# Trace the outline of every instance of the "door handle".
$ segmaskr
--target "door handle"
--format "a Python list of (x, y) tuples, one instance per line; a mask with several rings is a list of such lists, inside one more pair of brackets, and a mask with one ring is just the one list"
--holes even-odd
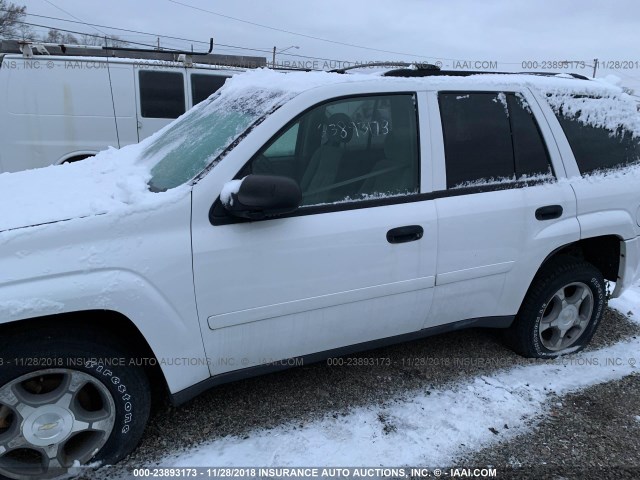
[(424, 231), (422, 227), (418, 225), (407, 226), (399, 227), (392, 229), (388, 231), (386, 237), (388, 242), (392, 244), (404, 243), (418, 240), (423, 237)]
[(550, 205), (548, 206), (541, 207), (536, 210), (535, 215), (537, 220), (542, 221), (554, 219), (561, 217), (563, 213), (563, 208), (559, 205)]

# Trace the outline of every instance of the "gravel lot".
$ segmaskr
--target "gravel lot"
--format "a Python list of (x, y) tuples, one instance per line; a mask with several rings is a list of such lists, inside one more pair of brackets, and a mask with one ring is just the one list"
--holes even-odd
[(501, 479), (579, 478), (584, 479), (601, 479), (605, 478), (630, 479), (640, 478), (640, 422), (636, 417), (640, 417), (640, 375), (632, 375), (621, 380), (595, 386), (578, 393), (552, 400), (551, 412), (530, 434), (480, 451), (460, 461), (460, 465), (491, 465), (497, 468)]
[[(254, 429), (269, 429), (284, 423), (305, 423), (329, 414), (336, 416), (347, 413), (352, 407), (384, 403), (408, 391), (440, 389), (451, 383), (528, 362), (507, 349), (501, 342), (499, 331), (475, 329), (447, 334), (370, 351), (345, 358), (389, 359), (390, 365), (368, 366), (331, 366), (321, 363), (217, 387), (179, 408), (163, 404), (151, 419), (140, 447), (117, 467), (107, 467), (92, 473), (88, 478), (110, 478), (118, 473), (129, 472), (136, 467), (153, 465), (164, 457), (206, 441), (229, 435), (248, 436)], [(597, 386), (554, 402), (562, 402), (531, 434), (480, 452), (461, 461), (459, 466), (496, 465), (523, 465), (524, 471), (511, 471), (515, 478), (522, 478), (522, 473), (534, 465), (545, 465), (553, 471), (557, 468), (564, 478), (575, 478), (576, 465), (621, 465), (627, 467), (640, 467), (640, 422), (633, 423), (629, 415), (640, 415), (640, 378), (634, 375), (619, 382)], [(640, 328), (613, 310), (607, 310), (603, 321), (589, 349), (596, 349), (640, 333)], [(446, 364), (453, 359), (459, 360), (455, 368)]]

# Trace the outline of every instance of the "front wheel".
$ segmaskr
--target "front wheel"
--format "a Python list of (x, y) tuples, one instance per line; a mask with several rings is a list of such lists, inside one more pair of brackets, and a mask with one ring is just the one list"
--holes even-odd
[(570, 257), (559, 257), (543, 267), (534, 280), (513, 325), (507, 333), (508, 340), (515, 351), (527, 357), (538, 358), (552, 358), (564, 354), (579, 351), (587, 345), (593, 336), (601, 319), (606, 302), (604, 278), (598, 269), (589, 263)]
[(142, 369), (130, 364), (128, 356), (117, 349), (95, 341), (77, 339), (72, 341), (62, 328), (55, 334), (33, 336), (24, 334), (11, 338), (10, 344), (2, 349), (2, 365), (0, 369), (0, 476), (13, 479), (50, 478), (66, 473), (71, 467), (91, 462), (114, 463), (130, 452), (138, 444), (149, 414), (150, 398), (148, 381)]

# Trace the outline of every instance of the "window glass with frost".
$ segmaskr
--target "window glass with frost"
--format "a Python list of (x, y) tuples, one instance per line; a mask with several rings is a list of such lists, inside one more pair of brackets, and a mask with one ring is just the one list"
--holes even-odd
[(401, 196), (419, 192), (419, 157), (417, 115), (414, 94), (398, 94), (354, 97), (321, 104), (295, 119), (279, 134), (264, 146), (236, 177), (241, 178), (250, 174), (262, 174), (286, 176), (293, 179), (299, 184), (303, 195), (302, 206), (324, 205)]
[(226, 148), (247, 131), (254, 124), (268, 115), (285, 102), (294, 96), (292, 93), (274, 90), (250, 88), (227, 90), (223, 89), (212, 97), (191, 109), (181, 118), (156, 134), (151, 143), (143, 150), (141, 161), (153, 164), (149, 185), (152, 191), (162, 191), (174, 188), (192, 179), (206, 168), (215, 165)]
[(518, 181), (548, 181), (554, 178), (547, 149), (533, 112), (522, 94), (506, 92), (440, 92), (439, 103), (444, 139), (447, 182), (447, 189), (489, 185), (508, 184)]
[(548, 100), (569, 142), (580, 171), (583, 175), (598, 171), (619, 168), (640, 162), (640, 116), (633, 101), (627, 100), (618, 95), (603, 96), (566, 94), (556, 93), (547, 95)]

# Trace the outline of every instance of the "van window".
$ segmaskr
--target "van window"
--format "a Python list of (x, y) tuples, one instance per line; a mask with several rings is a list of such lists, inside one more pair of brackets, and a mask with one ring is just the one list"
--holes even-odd
[(229, 77), (217, 75), (197, 74), (191, 74), (192, 104), (195, 105), (205, 100), (223, 86), (227, 78)]
[(178, 72), (154, 71), (141, 70), (139, 74), (141, 113), (142, 117), (149, 118), (163, 118), (174, 119), (185, 113), (185, 103), (184, 80), (183, 74)]
[(541, 176), (552, 176), (553, 172), (547, 149), (534, 116), (524, 97), (520, 94), (498, 92), (486, 93), (462, 92), (449, 92), (438, 95), (443, 129), (446, 162), (447, 188), (457, 188), (479, 184), (521, 180)]

